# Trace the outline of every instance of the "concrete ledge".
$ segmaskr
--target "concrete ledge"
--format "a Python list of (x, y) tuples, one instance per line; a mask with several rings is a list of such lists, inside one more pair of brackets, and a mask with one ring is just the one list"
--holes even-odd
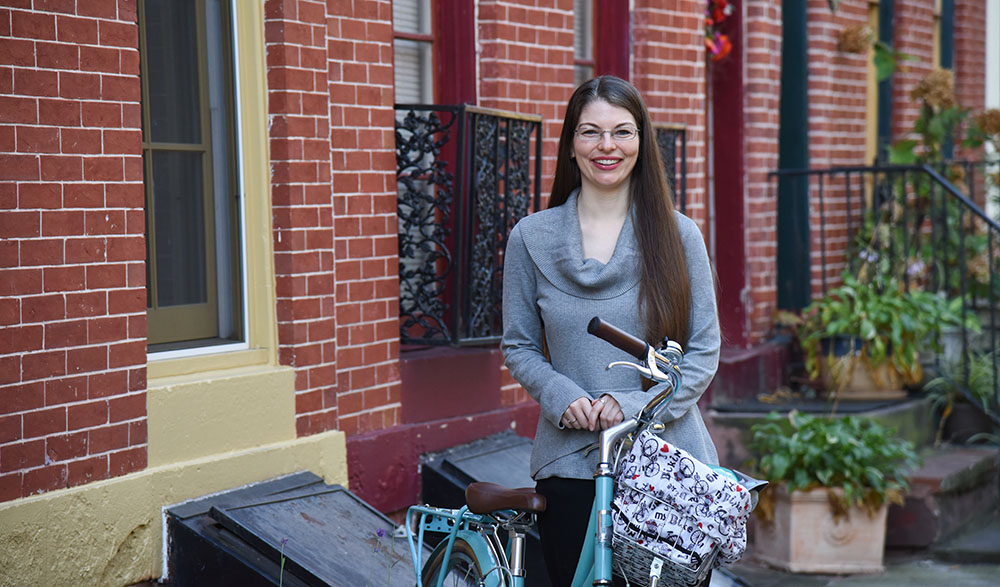
[(120, 586), (158, 577), (162, 574), (163, 550), (162, 510), (165, 506), (301, 470), (310, 470), (322, 476), (327, 483), (347, 485), (345, 436), (342, 432), (334, 431), (312, 436), (149, 469), (125, 476), (0, 504), (0, 585), (37, 585), (56, 586), (103, 585)]
[(744, 349), (726, 346), (721, 349), (718, 370), (715, 378), (706, 393), (705, 401), (735, 401), (752, 398), (762, 393), (771, 393), (785, 384), (787, 380), (786, 373), (788, 358), (788, 342), (779, 341), (770, 341)]
[[(753, 410), (721, 409), (710, 408), (703, 411), (706, 425), (717, 447), (721, 465), (729, 467), (744, 468), (747, 460), (754, 457), (747, 448), (750, 438), (749, 430), (753, 424), (762, 421), (770, 410), (785, 413), (798, 407), (795, 402), (763, 405), (755, 401)], [(933, 440), (934, 429), (929, 398), (916, 398), (909, 400), (885, 404), (872, 403), (873, 409), (860, 409), (868, 404), (861, 401), (849, 413), (873, 418), (896, 429), (898, 436), (910, 440), (917, 447), (930, 445)], [(816, 413), (828, 413), (829, 408), (825, 406), (824, 411)], [(842, 404), (842, 415), (847, 412)]]

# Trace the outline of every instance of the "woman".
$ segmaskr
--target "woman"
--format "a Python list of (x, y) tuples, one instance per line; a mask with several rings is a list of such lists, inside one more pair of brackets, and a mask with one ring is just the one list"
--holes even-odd
[(717, 454), (696, 404), (717, 370), (720, 340), (712, 273), (702, 235), (693, 221), (674, 211), (649, 114), (637, 90), (630, 83), (610, 75), (592, 79), (577, 88), (567, 105), (549, 208), (521, 220), (511, 232), (505, 256), (503, 306), (504, 331), (502, 348), (509, 371), (541, 408), (530, 465), (537, 491), (547, 497), (547, 510), (538, 520), (543, 550), (553, 587), (569, 586), (582, 545), (594, 494), (593, 475), (598, 454), (585, 450), (598, 439), (599, 432), (637, 413), (660, 388), (644, 389), (643, 381), (633, 369), (604, 370), (610, 361), (629, 358), (611, 345), (586, 333), (587, 323), (594, 315), (654, 343), (666, 336), (684, 346), (683, 382), (664, 417), (666, 427), (662, 436), (707, 463), (718, 463)]

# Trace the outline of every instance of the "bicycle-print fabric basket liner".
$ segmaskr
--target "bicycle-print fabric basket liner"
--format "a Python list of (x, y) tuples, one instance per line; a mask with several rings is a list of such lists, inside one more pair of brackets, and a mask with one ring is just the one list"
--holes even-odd
[[(648, 431), (643, 431), (618, 464), (616, 495), (612, 505), (614, 531), (618, 542), (631, 542), (661, 557), (672, 567), (702, 576), (706, 571), (702, 562), (710, 562), (713, 566), (738, 561), (746, 548), (746, 524), (752, 509), (750, 492), (737, 482)], [(648, 567), (643, 578), (648, 579)]]

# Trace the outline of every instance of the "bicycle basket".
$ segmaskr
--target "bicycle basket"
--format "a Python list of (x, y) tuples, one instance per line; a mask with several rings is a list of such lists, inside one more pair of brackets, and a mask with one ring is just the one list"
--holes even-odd
[(703, 579), (708, 570), (724, 562), (736, 562), (746, 547), (746, 522), (752, 508), (750, 494), (744, 487), (648, 431), (643, 431), (617, 464), (616, 493), (612, 506), (615, 570), (632, 582), (642, 585), (648, 584), (651, 563), (657, 559), (663, 561), (662, 582), (674, 585), (694, 585)]
[(708, 573), (713, 567), (718, 553), (718, 547), (701, 561), (700, 565), (694, 566), (676, 562), (617, 533), (613, 537), (613, 569), (615, 574), (625, 577), (632, 586), (647, 587), (650, 583), (650, 572), (656, 560), (661, 560), (660, 578), (659, 587), (694, 587), (701, 584)]

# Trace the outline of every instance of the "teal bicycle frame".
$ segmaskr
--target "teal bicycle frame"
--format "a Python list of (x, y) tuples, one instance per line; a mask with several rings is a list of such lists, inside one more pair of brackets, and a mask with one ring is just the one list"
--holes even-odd
[[(418, 545), (422, 545), (426, 531), (445, 533), (445, 537), (437, 548), (444, 548), (442, 570), (450, 558), (456, 539), (461, 538), (472, 547), (483, 575), (483, 582), (486, 587), (524, 587), (524, 577), (521, 562), (515, 559), (523, 554), (523, 541), (518, 554), (513, 539), (508, 539), (502, 546), (495, 530), (504, 524), (492, 515), (476, 514), (468, 511), (468, 505), (456, 510), (414, 505), (407, 512), (407, 528), (411, 527), (411, 516), (418, 516), (416, 537), (411, 531), (407, 535), (418, 587), (432, 587), (423, 585)], [(578, 587), (593, 585), (611, 585), (612, 569), (612, 528), (611, 507), (614, 491), (612, 448), (622, 438), (637, 427), (638, 420), (631, 418), (602, 432), (600, 444), (601, 456), (595, 477), (595, 496), (584, 544), (582, 548), (572, 585)], [(434, 587), (442, 587), (445, 573), (439, 572)], [(501, 516), (516, 515), (515, 511), (506, 510), (494, 513)]]
[[(412, 506), (407, 513), (407, 527), (409, 528), (410, 516), (419, 515), (418, 532), (415, 545), (412, 531), (407, 533), (411, 559), (414, 563), (417, 587), (424, 587), (421, 575), (422, 565), (417, 564), (421, 559), (417, 545), (423, 545), (425, 531), (442, 532), (448, 534), (442, 542), (445, 548), (442, 560), (446, 563), (450, 559), (456, 538), (461, 537), (472, 547), (476, 558), (481, 563), (491, 561), (493, 566), (484, 570), (484, 584), (488, 587), (498, 587), (508, 585), (512, 587), (523, 587), (523, 577), (514, 578), (504, 564), (498, 559), (495, 544), (475, 529), (479, 527), (495, 527), (498, 522), (489, 516), (470, 513), (466, 505), (457, 510), (438, 508), (427, 506)], [(445, 578), (445, 572), (440, 572), (436, 580), (435, 587), (441, 587)]]
[[(681, 347), (675, 342), (665, 341), (664, 349), (659, 353), (646, 343), (594, 317), (587, 331), (604, 339), (639, 359), (639, 364), (623, 361), (608, 365), (633, 367), (649, 379), (670, 384), (648, 403), (639, 414), (601, 432), (599, 443), (599, 460), (595, 473), (595, 497), (585, 538), (571, 587), (610, 586), (612, 579), (612, 523), (611, 506), (614, 494), (614, 450), (634, 438), (644, 429), (663, 429), (659, 417), (668, 406), (674, 390), (680, 385), (681, 374), (678, 366), (682, 357)], [(446, 533), (445, 537), (432, 554), (432, 559), (443, 549), (440, 568), (433, 587), (442, 587), (456, 540), (460, 538), (469, 546), (480, 570), (484, 587), (524, 587), (524, 534), (511, 530), (512, 526), (500, 518), (512, 515), (517, 521), (529, 514), (512, 510), (504, 510), (487, 514), (478, 514), (468, 511), (468, 505), (456, 510), (414, 505), (408, 511), (406, 520), (407, 536), (418, 587), (425, 587), (421, 574), (423, 567), (419, 547), (423, 546), (425, 531)], [(498, 528), (507, 528), (509, 535), (505, 545), (498, 535)], [(416, 542), (412, 530), (411, 517), (418, 517)], [(527, 525), (521, 522), (517, 529), (524, 529)]]

